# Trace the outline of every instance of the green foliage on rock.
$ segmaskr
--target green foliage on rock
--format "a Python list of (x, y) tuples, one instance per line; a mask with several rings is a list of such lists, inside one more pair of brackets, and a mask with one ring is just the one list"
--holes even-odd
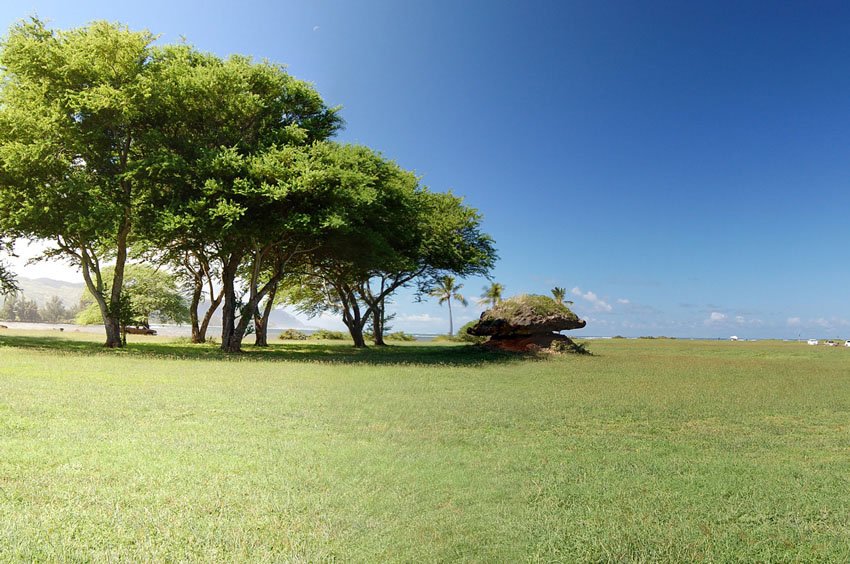
[(579, 317), (565, 305), (548, 296), (532, 294), (524, 294), (504, 300), (483, 314), (482, 319), (488, 320), (493, 319), (503, 319), (511, 323), (521, 317), (530, 315), (542, 317), (559, 315), (579, 322)]

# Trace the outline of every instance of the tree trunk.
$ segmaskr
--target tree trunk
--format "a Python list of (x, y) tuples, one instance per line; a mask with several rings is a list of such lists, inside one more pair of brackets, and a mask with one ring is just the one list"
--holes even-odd
[(337, 289), (342, 306), (343, 322), (348, 329), (356, 348), (365, 348), (366, 344), (363, 334), (363, 330), (368, 319), (368, 310), (366, 316), (361, 316), (361, 311), (353, 292)]
[(276, 295), (278, 284), (276, 283), (270, 287), (263, 309), (262, 314), (258, 316), (259, 310), (255, 311), (254, 321), (255, 329), (255, 346), (268, 347), (268, 327), (270, 315), (274, 307), (274, 302)]
[(231, 256), (229, 260), (224, 262), (222, 270), (223, 299), (222, 314), (222, 328), (220, 349), (224, 352), (232, 353), (237, 352), (241, 352), (241, 334), (237, 339), (236, 332), (236, 311), (237, 307), (235, 289), (235, 280), (239, 262), (235, 257)]
[(195, 342), (204, 343), (206, 339), (206, 333), (213, 316), (221, 303), (223, 296), (223, 289), (211, 302), (209, 308), (208, 308), (200, 325), (199, 332), (199, 340)]
[(372, 314), (374, 333), (373, 338), (375, 346), (385, 346), (384, 336), (385, 320), (385, 310), (384, 301), (380, 300), (372, 310)]
[[(89, 291), (98, 305), (103, 320), (106, 336), (105, 348), (120, 348), (123, 344), (121, 336), (121, 325), (118, 313), (120, 308), (114, 308), (107, 302), (103, 292), (103, 286), (98, 261), (90, 256), (85, 248), (80, 248), (81, 265), (84, 280)], [(91, 278), (93, 269), (95, 278)], [(112, 295), (116, 295), (113, 290)], [(123, 283), (123, 276), (121, 282)], [(120, 292), (118, 298), (120, 299)]]
[(239, 264), (239, 257), (234, 256), (222, 267), (222, 278), (224, 298), (222, 337), (221, 350), (225, 352), (241, 352), (241, 343), (249, 324), (253, 320), (258, 304), (273, 286), (279, 282), (281, 274), (279, 272), (259, 291), (252, 287), (249, 300), (241, 307), (238, 324), (236, 320), (236, 313), (235, 279)]
[(361, 322), (352, 320), (346, 321), (344, 318), (344, 322), (354, 343), (354, 348), (366, 348), (366, 344), (363, 332), (365, 324)]
[(122, 321), (120, 317), (122, 308), (121, 299), (125, 267), (127, 258), (127, 240), (130, 230), (130, 223), (127, 212), (118, 234), (117, 243), (117, 252), (107, 314), (104, 318), (107, 339), (104, 345), (109, 348), (120, 348), (126, 345), (126, 339), (123, 334), (122, 327)]
[(365, 339), (363, 335), (363, 330), (362, 326), (358, 327), (350, 328), (350, 333), (353, 339), (355, 348), (366, 348), (366, 344)]
[(449, 297), (448, 304), (448, 309), (450, 325), (449, 334), (450, 337), (453, 336), (453, 324), (452, 313), (451, 304), (451, 300)]
[(106, 341), (104, 346), (110, 348), (120, 348), (123, 344), (121, 325), (119, 319), (116, 317), (105, 314), (103, 318), (106, 335)]
[(199, 306), (203, 290), (203, 282), (201, 278), (196, 275), (193, 285), (192, 295), (189, 309), (192, 335), (191, 340), (192, 343), (205, 343), (205, 337), (201, 332), (198, 313)]

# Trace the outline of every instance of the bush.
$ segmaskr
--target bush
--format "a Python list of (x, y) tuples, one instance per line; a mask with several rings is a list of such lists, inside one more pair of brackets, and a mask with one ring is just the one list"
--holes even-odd
[(408, 334), (403, 331), (399, 331), (391, 333), (384, 336), (385, 341), (398, 341), (411, 342), (417, 340), (415, 336)]
[(279, 339), (284, 340), (294, 340), (298, 341), (305, 340), (308, 338), (306, 334), (294, 329), (286, 329), (279, 334)]
[(455, 342), (458, 340), (457, 337), (448, 335), (449, 334), (439, 334), (441, 335), (436, 335), (432, 340), (432, 341), (437, 342)]
[(343, 340), (347, 339), (347, 335), (344, 332), (321, 329), (315, 332), (309, 336), (309, 339), (314, 340)]
[(587, 347), (586, 343), (578, 343), (571, 340), (564, 341), (558, 340), (551, 343), (549, 350), (558, 353), (566, 353), (586, 355), (593, 355)]
[(458, 331), (456, 338), (457, 341), (477, 344), (481, 344), (487, 340), (487, 336), (477, 336), (469, 334), (467, 330), (477, 323), (479, 320), (472, 320), (461, 327)]

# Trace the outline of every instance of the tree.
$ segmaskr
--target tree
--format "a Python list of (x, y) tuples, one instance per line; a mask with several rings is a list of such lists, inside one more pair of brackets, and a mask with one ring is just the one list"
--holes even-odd
[[(149, 328), (151, 319), (155, 316), (159, 321), (181, 323), (188, 320), (188, 311), (185, 299), (178, 287), (175, 277), (171, 274), (144, 264), (129, 263), (125, 269), (123, 300), (119, 320), (122, 338), (126, 338), (126, 328), (132, 326)], [(88, 307), (78, 314), (76, 321), (82, 325), (97, 322), (99, 308), (89, 293), (84, 296), (83, 303), (88, 302)], [(106, 267), (105, 272), (110, 273), (112, 267)]]
[(52, 296), (39, 311), (41, 318), (44, 322), (51, 323), (59, 323), (66, 322), (70, 317), (70, 312), (66, 309), (62, 300), (57, 296)]
[(16, 304), (15, 308), (16, 320), (22, 322), (37, 323), (41, 321), (41, 317), (40, 317), (37, 303), (33, 300), (26, 299), (25, 296), (21, 295)]
[(499, 303), (502, 299), (502, 295), (505, 287), (499, 283), (494, 282), (487, 286), (483, 290), (483, 294), (477, 302), (481, 305), (488, 305), (492, 307)]
[(496, 257), (490, 237), (480, 231), (481, 215), (452, 194), (434, 193), (420, 186), (417, 177), (364, 147), (340, 146), (336, 149), (341, 161), (326, 170), (324, 180), (341, 177), (355, 194), (363, 194), (338, 209), (344, 214), (344, 228), (326, 233), (323, 245), (309, 256), (295, 276), (288, 277), (285, 282), (286, 301), (296, 305), (302, 312), (312, 316), (328, 310), (340, 314), (357, 347), (365, 346), (364, 329), (370, 324), (376, 345), (382, 345), (386, 315), (386, 301), (398, 288), (416, 284), (418, 294), (426, 293), (433, 281), (446, 273), (461, 275), (486, 275)]
[(16, 321), (18, 318), (18, 305), (19, 301), (17, 292), (13, 292), (6, 295), (2, 308), (0, 308), (0, 320), (9, 321)]
[[(163, 112), (159, 120), (171, 124), (162, 130), (164, 164), (153, 173), (162, 187), (146, 235), (158, 247), (171, 249), (173, 256), (191, 252), (198, 262), (216, 263), (221, 285), (222, 319), (222, 351), (236, 352), (259, 307), (275, 287), (290, 259), (315, 247), (314, 239), (331, 213), (321, 200), (333, 201), (322, 187), (303, 180), (310, 172), (311, 144), (329, 137), (342, 125), (336, 109), (328, 108), (313, 87), (288, 75), (280, 66), (236, 56), (223, 60), (185, 46), (172, 46), (159, 52), (153, 64), (157, 74), (178, 93), (159, 106)], [(198, 283), (201, 276), (189, 275)], [(202, 274), (209, 283), (209, 272)]]
[[(191, 339), (193, 343), (206, 343), (206, 334), (213, 316), (220, 305), (223, 298), (223, 287), (216, 289), (215, 284), (219, 275), (212, 262), (208, 257), (204, 249), (185, 250), (181, 264), (183, 268), (180, 272), (183, 278), (187, 280), (191, 287), (191, 297), (189, 307), (189, 311), (191, 330)], [(205, 294), (209, 298), (207, 308), (202, 318), (199, 314), (199, 307)]]
[(9, 295), (19, 290), (14, 273), (4, 264), (0, 262), (0, 295)]
[(16, 292), (7, 294), (2, 308), (0, 311), (0, 319), (8, 321), (31, 322), (40, 322), (42, 318), (40, 317), (37, 303), (33, 300), (29, 300), (22, 294)]
[(447, 304), (450, 319), (449, 332), (449, 336), (453, 336), (453, 324), (451, 304), (453, 299), (465, 306), (469, 305), (466, 299), (460, 292), (464, 284), (456, 284), (453, 276), (447, 275), (437, 280), (436, 287), (431, 290), (430, 295), (438, 298), (439, 305)]
[(340, 313), (356, 347), (365, 346), (364, 329), (371, 318), (377, 338), (383, 335), (380, 326), (383, 316), (373, 316), (374, 305), (364, 301), (364, 297), (380, 288), (382, 297), (386, 297), (386, 283), (373, 288), (368, 282), (378, 280), (383, 270), (394, 268), (406, 259), (399, 250), (417, 247), (418, 181), (415, 176), (370, 149), (361, 146), (324, 144), (316, 156), (314, 170), (318, 172), (316, 180), (334, 193), (338, 199), (332, 228), (324, 230), (320, 246), (302, 260), (294, 280), (290, 279), (288, 285), (297, 287), (288, 291), (290, 298), (297, 296), (296, 301), (303, 312), (312, 315), (328, 310)]
[[(190, 297), (188, 306), (189, 320), (191, 331), (191, 342), (198, 344), (206, 342), (206, 335), (213, 317), (221, 303), (223, 296), (223, 289), (220, 283), (220, 271), (215, 261), (210, 259), (207, 249), (200, 247), (192, 249), (181, 247), (173, 240), (170, 244), (165, 242), (146, 243), (139, 252), (139, 256), (152, 263), (173, 271), (180, 286)], [(204, 301), (207, 305), (204, 315), (200, 316), (200, 307)]]
[[(0, 261), (0, 296), (7, 296), (16, 292), (21, 291), (17, 284), (15, 275), (6, 264)], [(12, 242), (0, 237), (0, 251), (11, 251)]]
[(551, 292), (556, 302), (561, 305), (565, 305), (566, 304), (571, 305), (574, 303), (571, 301), (565, 300), (566, 293), (566, 289), (562, 287), (554, 287)]
[[(106, 331), (106, 347), (122, 347), (119, 319), (127, 251), (139, 211), (151, 189), (147, 171), (156, 144), (157, 126), (150, 111), (151, 92), (161, 86), (148, 73), (154, 37), (150, 32), (132, 32), (120, 25), (101, 22), (66, 31), (52, 31), (36, 18), (14, 25), (3, 43), (0, 58), (2, 72), (0, 94), (0, 226), (12, 237), (48, 240), (55, 244), (45, 255), (62, 258), (81, 268), (86, 285), (97, 305)], [(108, 261), (115, 263), (107, 280), (104, 275), (103, 264)]]

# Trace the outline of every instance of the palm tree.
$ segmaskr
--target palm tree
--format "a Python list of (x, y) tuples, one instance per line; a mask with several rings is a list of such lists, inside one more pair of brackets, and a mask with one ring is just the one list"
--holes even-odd
[(481, 305), (488, 305), (492, 308), (502, 300), (502, 294), (504, 290), (504, 285), (494, 282), (488, 286), (484, 287), (482, 297), (477, 301)]
[(566, 289), (562, 287), (556, 287), (551, 290), (551, 292), (555, 300), (558, 304), (563, 305), (567, 304), (572, 305), (573, 301), (565, 301)]
[(463, 286), (463, 284), (455, 284), (455, 277), (446, 275), (438, 280), (436, 287), (429, 293), (431, 296), (439, 298), (438, 303), (441, 305), (448, 302), (448, 308), (450, 320), (449, 336), (453, 336), (453, 325), (451, 303), (453, 299), (460, 303), (464, 306), (468, 306), (468, 301), (459, 291)]

